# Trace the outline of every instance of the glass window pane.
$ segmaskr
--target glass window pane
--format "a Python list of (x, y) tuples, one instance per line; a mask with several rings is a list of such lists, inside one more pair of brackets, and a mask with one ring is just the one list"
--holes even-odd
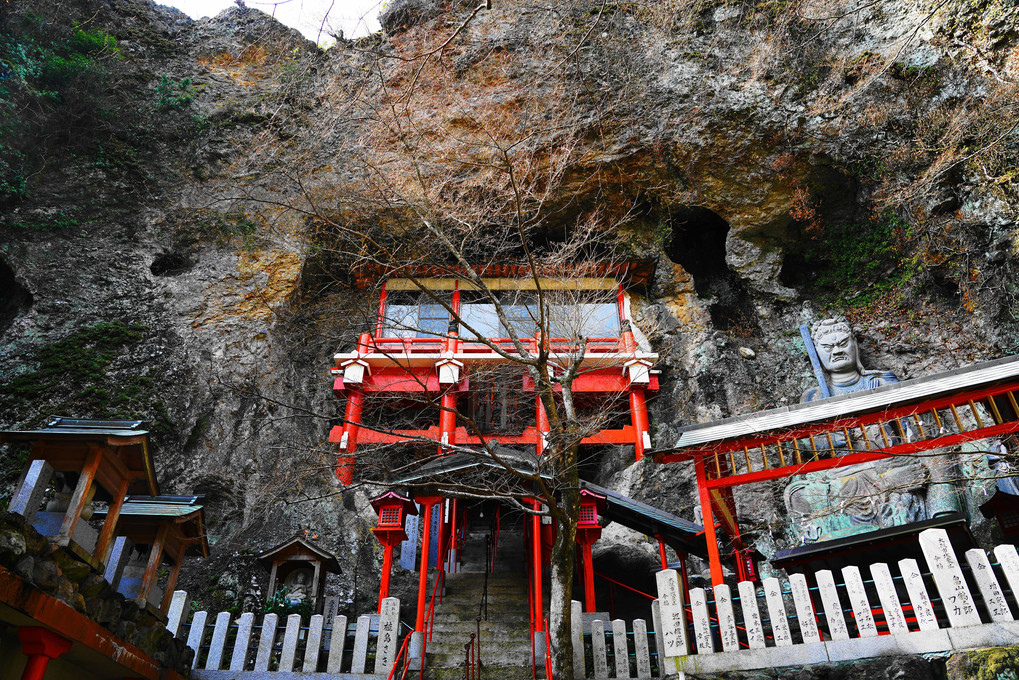
[(395, 337), (404, 338), (413, 337), (417, 334), (418, 308), (416, 304), (387, 304), (384, 322), (384, 337)]
[[(499, 330), (500, 326), (496, 314), (494, 304), (481, 302), (461, 302), (460, 315), (465, 325), (470, 325), (479, 336), (485, 338), (499, 337)], [(467, 339), (471, 339), (477, 337), (463, 325), (460, 330), (461, 336)]]
[(619, 331), (618, 306), (614, 303), (578, 303), (550, 305), (550, 325), (553, 337), (570, 338), (588, 337), (589, 338), (618, 337)]
[(418, 309), (418, 320), (417, 337), (431, 337), (437, 335), (444, 335), (448, 332), (449, 320), (449, 316), (445, 308), (442, 305), (434, 303), (422, 303)]

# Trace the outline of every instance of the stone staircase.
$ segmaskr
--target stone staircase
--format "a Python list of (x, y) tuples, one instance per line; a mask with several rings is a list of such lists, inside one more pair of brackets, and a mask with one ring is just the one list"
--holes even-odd
[[(532, 677), (529, 619), (528, 579), (522, 567), (527, 564), (522, 533), (506, 532), (501, 536), (496, 554), (496, 572), (488, 574), (488, 620), (477, 620), (485, 586), (485, 533), (470, 534), (464, 547), (463, 572), (446, 575), (446, 591), (441, 604), (437, 604), (432, 638), (427, 644), (426, 678), (434, 680), (452, 680), (464, 677), (464, 646), (472, 633), (477, 634), (480, 625), (480, 642), (481, 678), (496, 680), (524, 680)], [(537, 678), (544, 678), (543, 668), (539, 668)]]

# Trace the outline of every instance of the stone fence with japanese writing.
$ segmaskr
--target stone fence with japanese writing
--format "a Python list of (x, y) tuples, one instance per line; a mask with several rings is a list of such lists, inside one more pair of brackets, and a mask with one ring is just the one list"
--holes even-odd
[(190, 599), (185, 591), (175, 591), (169, 613), (168, 629), (195, 651), (191, 676), (195, 680), (230, 680), (253, 679), (269, 673), (280, 679), (290, 676), (305, 678), (388, 678), (395, 663), (401, 641), (398, 598), (385, 598), (380, 614), (362, 615), (348, 624), (347, 616), (336, 616), (327, 621), (323, 615), (313, 615), (308, 622), (299, 615), (294, 613), (282, 621), (276, 614), (255, 615), (251, 613), (234, 614), (222, 611), (213, 618), (205, 611), (190, 612)]
[[(662, 651), (663, 662), (647, 672), (647, 678), (680, 673), (708, 673), (833, 662), (898, 654), (920, 654), (1016, 644), (1019, 639), (1019, 622), (1015, 621), (1019, 591), (1019, 555), (1013, 545), (999, 545), (992, 551), (994, 562), (982, 548), (966, 550), (963, 567), (943, 529), (928, 529), (918, 536), (926, 566), (911, 558), (893, 565), (878, 563), (866, 567), (846, 566), (838, 574), (828, 570), (817, 571), (810, 580), (805, 574), (793, 574), (785, 583), (774, 577), (760, 583), (740, 582), (735, 591), (728, 585), (716, 585), (712, 591), (693, 587), (685, 598), (674, 569), (658, 573), (659, 598), (654, 609), (656, 648)], [(595, 659), (595, 677), (633, 677), (627, 673), (612, 675)]]

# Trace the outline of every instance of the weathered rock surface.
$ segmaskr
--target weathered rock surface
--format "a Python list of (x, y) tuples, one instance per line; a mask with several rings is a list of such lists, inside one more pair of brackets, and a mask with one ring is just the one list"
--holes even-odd
[[(822, 313), (843, 310), (856, 322), (865, 362), (911, 378), (1018, 351), (1018, 140), (1015, 134), (1019, 17), (1003, 0), (934, 5), (922, 0), (798, 2), (783, 10), (727, 2), (595, 3), (499, 3), (477, 13), (434, 60), (420, 57), (448, 39), (476, 7), (411, 0), (392, 4), (383, 20), (384, 34), (324, 52), (254, 9), (232, 8), (214, 19), (197, 21), (143, 0), (76, 0), (58, 16), (41, 2), (0, 10), (1, 37), (71, 36), (78, 19), (117, 38), (118, 58), (93, 53), (95, 88), (63, 93), (111, 92), (82, 110), (108, 113), (73, 119), (48, 99), (45, 118), (12, 117), (27, 140), (61, 140), (49, 146), (1, 149), (23, 169), (3, 176), (24, 186), (0, 199), (0, 427), (37, 426), (48, 414), (151, 418), (157, 468), (163, 493), (207, 493), (213, 560), (185, 571), (183, 583), (212, 610), (237, 604), (252, 576), (265, 579), (252, 554), (302, 529), (340, 557), (345, 575), (328, 586), (363, 612), (374, 591), (381, 554), (372, 535), (368, 488), (340, 492), (330, 483), (334, 452), (326, 437), (338, 407), (325, 371), (332, 353), (355, 337), (373, 300), (357, 299), (330, 263), (316, 227), (326, 220), (357, 224), (346, 192), (364, 173), (366, 152), (390, 138), (363, 113), (388, 100), (371, 73), (384, 73), (394, 97), (405, 96), (431, 141), (420, 153), (437, 174), (459, 138), (484, 121), (538, 155), (567, 141), (574, 152), (546, 206), (548, 229), (594, 216), (619, 227), (632, 254), (660, 259), (655, 281), (633, 310), (662, 359), (662, 391), (652, 404), (655, 446), (670, 446), (680, 426), (795, 402), (814, 379), (795, 328)], [(596, 480), (692, 519), (696, 487), (687, 469), (625, 464), (618, 452), (606, 452)], [(781, 492), (764, 485), (736, 493), (748, 533), (782, 543)], [(658, 556), (641, 539), (612, 529), (598, 549), (614, 573), (653, 568)], [(0, 555), (13, 555), (17, 573), (45, 575), (47, 566), (26, 563), (19, 546), (0, 535)], [(472, 192), (489, 180), (469, 164), (450, 174), (448, 185)], [(85, 596), (81, 606), (115, 625), (117, 613)], [(4, 80), (13, 102), (43, 101)], [(391, 180), (410, 185), (405, 166), (393, 162)], [(12, 455), (3, 484), (12, 486), (18, 459)], [(34, 8), (47, 26), (26, 24)], [(569, 139), (549, 121), (569, 123)]]

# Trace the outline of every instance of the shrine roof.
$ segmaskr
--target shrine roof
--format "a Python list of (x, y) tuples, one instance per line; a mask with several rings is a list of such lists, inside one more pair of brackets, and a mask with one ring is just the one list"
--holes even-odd
[(673, 447), (647, 452), (657, 460), (661, 455), (749, 436), (759, 436), (765, 433), (852, 415), (860, 415), (910, 403), (923, 401), (960, 390), (984, 386), (1019, 377), (1019, 356), (1011, 356), (928, 376), (903, 381), (853, 393), (753, 413), (721, 420), (687, 426), (679, 429), (679, 438)]
[(707, 557), (707, 549), (702, 526), (624, 495), (586, 481), (581, 481), (581, 487), (606, 498), (606, 507), (603, 514), (605, 518), (650, 536), (660, 535), (664, 542), (687, 553)]
[[(133, 479), (128, 490), (132, 492), (147, 492), (155, 496), (159, 492), (149, 445), (148, 421), (136, 420), (106, 420), (80, 419), (52, 416), (43, 428), (31, 430), (0, 430), (0, 442), (27, 442), (32, 443), (41, 442), (64, 442), (72, 458), (76, 455), (83, 455), (88, 448), (82, 445), (98, 443), (116, 450), (121, 461), (130, 471), (144, 471), (144, 477)], [(47, 458), (47, 454), (33, 454), (32, 458)]]
[[(588, 262), (575, 265), (566, 265), (538, 269), (538, 277), (561, 277), (565, 274), (572, 276), (614, 278), (620, 280), (627, 287), (645, 287), (652, 281), (657, 264), (657, 259), (647, 258), (642, 260), (614, 262)], [(380, 280), (393, 277), (439, 278), (454, 278), (468, 275), (468, 269), (455, 263), (445, 264), (436, 263), (404, 264), (397, 266), (386, 266), (375, 262), (358, 267), (354, 274), (355, 286), (363, 289)], [(483, 278), (525, 278), (531, 276), (530, 266), (509, 263), (490, 263), (469, 267), (473, 273)]]
[[(439, 457), (393, 479), (390, 483), (399, 485), (422, 482), (430, 478), (435, 478), (452, 473), (481, 468), (486, 468), (506, 473), (505, 467), (495, 460), (481, 452), (477, 455), (460, 452)], [(496, 452), (504, 461), (523, 474), (534, 475), (537, 468), (533, 454), (530, 455), (496, 446)]]
[(202, 511), (203, 507), (199, 502), (204, 500), (204, 496), (127, 496), (122, 507), (120, 515), (164, 517), (186, 517)]
[[(203, 506), (204, 496), (144, 496), (132, 495), (126, 497), (120, 511), (120, 518), (118, 522), (118, 534), (127, 536), (134, 542), (144, 542), (144, 537), (154, 536), (152, 527), (157, 527), (166, 520), (172, 520), (173, 541), (187, 545), (196, 547), (201, 555), (208, 557), (208, 546)], [(103, 516), (108, 512), (108, 508), (95, 511), (97, 516)]]
[(335, 573), (343, 573), (335, 556), (318, 547), (308, 540), (302, 534), (298, 534), (276, 546), (258, 554), (256, 559), (271, 570), (273, 562), (284, 562), (290, 559), (312, 558), (321, 561), (326, 570)]

